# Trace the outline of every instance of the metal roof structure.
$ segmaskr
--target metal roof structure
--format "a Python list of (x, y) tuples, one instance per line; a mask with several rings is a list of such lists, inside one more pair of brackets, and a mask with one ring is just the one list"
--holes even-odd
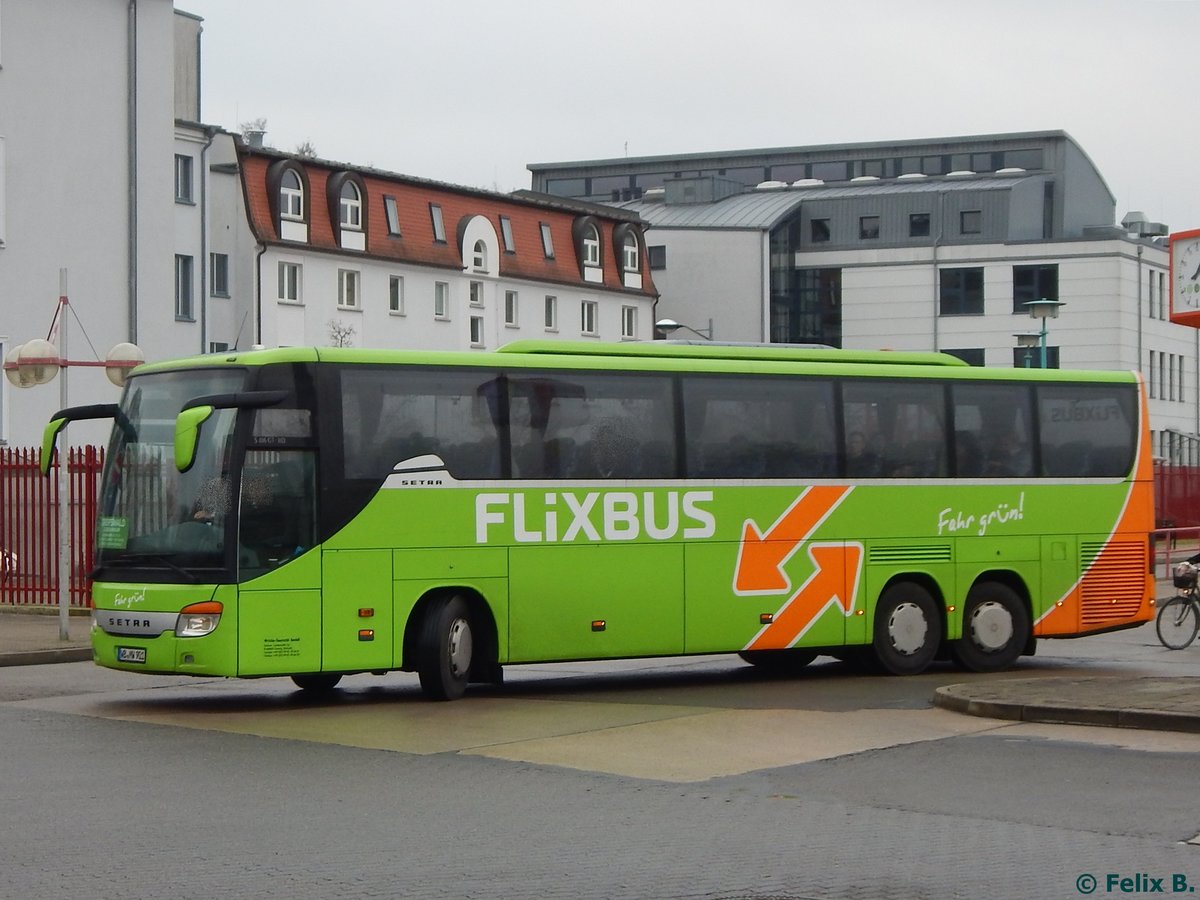
[(1012, 176), (984, 178), (974, 177), (923, 178), (908, 180), (883, 180), (866, 183), (841, 183), (837, 185), (763, 188), (738, 194), (713, 202), (689, 203), (672, 203), (645, 198), (618, 204), (621, 208), (634, 212), (647, 222), (659, 227), (770, 230), (793, 214), (803, 202), (904, 194), (929, 194), (1007, 190), (1028, 179)]

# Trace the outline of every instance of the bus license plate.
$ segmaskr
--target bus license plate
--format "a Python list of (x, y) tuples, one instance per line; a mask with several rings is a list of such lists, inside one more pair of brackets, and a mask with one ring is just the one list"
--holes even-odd
[(117, 647), (117, 661), (127, 663), (140, 663), (144, 664), (146, 661), (146, 652), (145, 648)]

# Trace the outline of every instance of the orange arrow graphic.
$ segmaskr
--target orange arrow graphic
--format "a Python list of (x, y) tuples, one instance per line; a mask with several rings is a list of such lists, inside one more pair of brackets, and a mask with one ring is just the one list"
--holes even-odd
[(836, 507), (852, 488), (844, 485), (814, 485), (805, 490), (772, 526), (763, 535), (752, 520), (745, 521), (734, 578), (734, 591), (740, 595), (782, 593), (790, 589), (790, 580), (783, 570), (783, 565), (807, 538)]
[(784, 649), (793, 645), (829, 606), (840, 606), (844, 615), (849, 616), (854, 607), (863, 559), (863, 546), (857, 543), (817, 544), (809, 545), (808, 554), (816, 568), (809, 578), (775, 615), (772, 623), (766, 626), (755, 636), (746, 649)]

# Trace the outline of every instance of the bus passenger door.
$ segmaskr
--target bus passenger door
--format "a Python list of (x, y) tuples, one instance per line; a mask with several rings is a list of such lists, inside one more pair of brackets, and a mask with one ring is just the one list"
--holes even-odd
[(393, 552), (389, 549), (325, 551), (322, 555), (322, 592), (321, 623), (324, 671), (354, 671), (391, 669), (399, 652), (393, 645)]

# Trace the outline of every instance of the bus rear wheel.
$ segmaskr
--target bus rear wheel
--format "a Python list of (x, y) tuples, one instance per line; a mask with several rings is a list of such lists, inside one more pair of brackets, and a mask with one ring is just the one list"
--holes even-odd
[(973, 586), (968, 594), (963, 613), (963, 633), (961, 638), (951, 644), (950, 653), (955, 664), (969, 671), (982, 672), (996, 671), (1011, 666), (1019, 657), (1029, 641), (1031, 632), (1030, 617), (1020, 596), (1011, 588), (999, 582), (983, 582)]
[(940, 642), (940, 619), (936, 603), (928, 590), (918, 584), (906, 581), (889, 586), (880, 597), (876, 610), (873, 643), (873, 654), (877, 663), (885, 672), (896, 675), (913, 675), (924, 671), (934, 658)]
[(306, 693), (313, 694), (325, 693), (333, 689), (340, 681), (342, 676), (338, 674), (318, 673), (291, 675), (292, 680), (296, 686)]
[(421, 686), (425, 694), (432, 699), (443, 700), (458, 699), (465, 693), (473, 660), (475, 644), (469, 607), (461, 596), (445, 596), (434, 599), (425, 612), (418, 641), (418, 673)]
[(807, 666), (818, 656), (817, 652), (802, 648), (790, 648), (774, 650), (744, 650), (737, 653), (742, 660), (770, 674), (786, 675), (795, 673)]

